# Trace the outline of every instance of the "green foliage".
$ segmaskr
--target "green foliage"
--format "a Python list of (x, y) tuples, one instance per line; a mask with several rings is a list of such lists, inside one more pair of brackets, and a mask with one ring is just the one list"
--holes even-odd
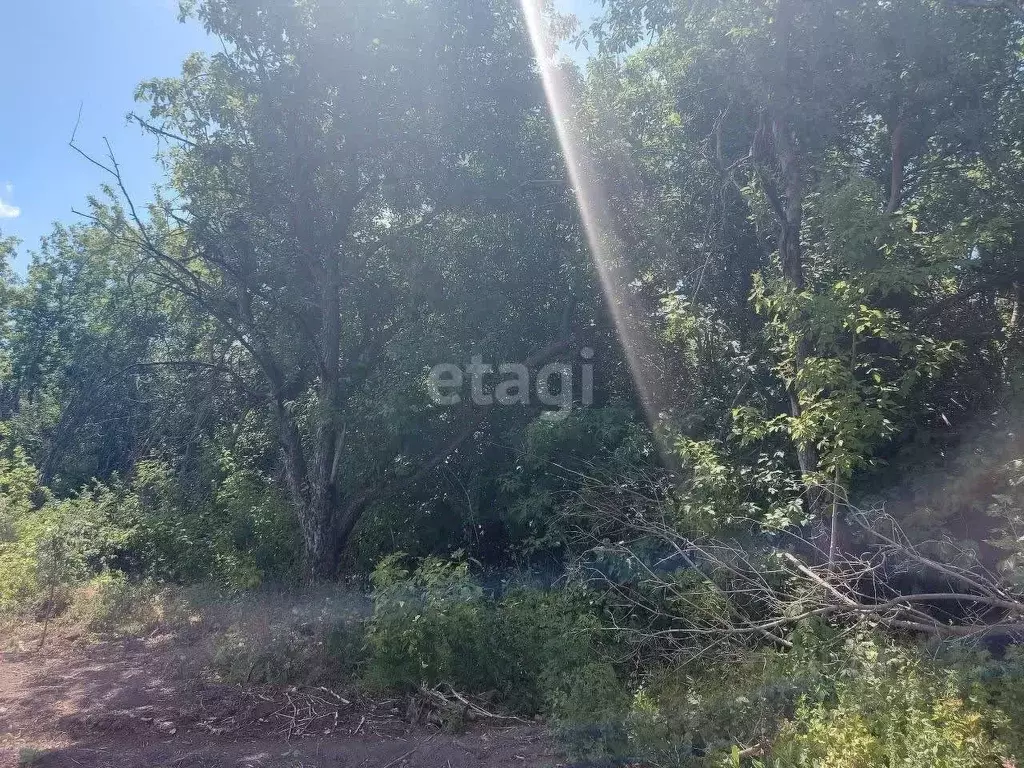
[[(984, 766), (1014, 760), (1021, 750), (1019, 699), (1024, 689), (1017, 647), (999, 661), (974, 653), (963, 655), (895, 644), (876, 635), (841, 640), (831, 632), (805, 627), (792, 651), (760, 650), (712, 663), (699, 662), (648, 668), (629, 696), (610, 680), (591, 714), (591, 725), (561, 731), (574, 753), (666, 768), (738, 765), (784, 768), (803, 766)], [(602, 671), (587, 670), (593, 677), (589, 691), (601, 689)], [(754, 756), (740, 760), (735, 754), (750, 747)]]
[(775, 431), (782, 432), (799, 445), (814, 445), (819, 452), (822, 477), (847, 481), (856, 470), (866, 468), (880, 445), (901, 430), (900, 419), (926, 379), (937, 377), (955, 358), (956, 344), (920, 333), (892, 304), (892, 297), (918, 293), (942, 274), (943, 265), (932, 263), (926, 268), (905, 261), (916, 235), (898, 228), (880, 216), (877, 190), (866, 179), (854, 179), (835, 190), (822, 190), (808, 200), (809, 225), (821, 238), (810, 243), (821, 252), (808, 254), (809, 285), (798, 291), (784, 281), (769, 281), (755, 273), (752, 298), (755, 309), (769, 320), (766, 329), (780, 379), (796, 391), (801, 413), (778, 416), (754, 427), (748, 415), (737, 421), (745, 440), (759, 439)]
[(104, 499), (114, 520), (130, 534), (121, 553), (121, 565), (129, 570), (178, 583), (192, 583), (207, 580), (219, 582), (236, 589), (253, 588), (266, 579), (283, 583), (293, 579), (298, 569), (294, 518), (283, 496), (256, 472), (234, 468), (229, 462), (222, 465), (223, 478), (209, 497), (193, 501), (172, 468), (160, 461), (144, 461), (137, 464), (130, 482), (117, 482)]
[(536, 419), (527, 426), (522, 437), (523, 449), (516, 462), (498, 479), (496, 499), (502, 510), (502, 522), (515, 549), (512, 559), (564, 554), (570, 537), (566, 528), (572, 526), (572, 505), (566, 500), (585, 477), (615, 478), (652, 464), (656, 459), (655, 443), (648, 431), (639, 425), (630, 411), (621, 406), (609, 405), (576, 410), (563, 419), (555, 420)]
[(98, 486), (94, 492), (96, 503), (104, 507), (111, 522), (125, 533), (116, 564), (131, 572), (176, 583), (217, 582), (234, 589), (254, 588), (266, 579), (282, 583), (294, 578), (297, 571), (296, 530), (287, 502), (259, 473), (236, 469), (229, 463), (222, 467), (223, 478), (208, 498), (192, 499), (176, 473), (163, 461), (139, 461), (129, 482), (117, 480), (111, 487)]
[(286, 497), (270, 478), (255, 470), (238, 466), (234, 459), (225, 456), (221, 465), (223, 478), (216, 490), (213, 503), (218, 520), (215, 524), (225, 535), (217, 554), (218, 569), (227, 583), (234, 588), (250, 588), (261, 583), (283, 584), (297, 582), (301, 568), (301, 543), (294, 515)]
[[(666, 433), (685, 480), (678, 482), (674, 500), (678, 525), (683, 530), (710, 533), (723, 530), (741, 521), (758, 520), (768, 528), (784, 528), (804, 521), (805, 511), (800, 499), (802, 484), (799, 477), (786, 462), (784, 451), (758, 452), (752, 458), (736, 456), (734, 446), (718, 440), (698, 440), (681, 435)], [(738, 408), (734, 415), (737, 434), (745, 434), (746, 411)]]
[(47, 496), (37, 483), (37, 476), (22, 456), (6, 467), (7, 486), (1, 497), (7, 501), (3, 523), (8, 533), (0, 541), (0, 613), (58, 613), (69, 604), (72, 590), (95, 575), (101, 577), (100, 592), (113, 598), (126, 573), (134, 579), (153, 579), (178, 583), (217, 582), (235, 589), (252, 588), (265, 578), (284, 581), (296, 573), (295, 548), (281, 548), (280, 543), (294, 537), (294, 527), (285, 502), (245, 475), (228, 476), (222, 496), (192, 514), (182, 514), (188, 503), (175, 474), (166, 464), (156, 461), (139, 462), (130, 481), (114, 476), (109, 484), (94, 483), (68, 499), (48, 499), (36, 509), (31, 500)]
[(10, 538), (13, 534), (14, 524), (30, 513), (44, 491), (40, 486), (38, 472), (21, 446), (12, 445), (9, 452), (5, 450), (0, 457), (0, 538)]
[[(404, 555), (386, 557), (372, 574), (374, 611), (368, 626), (367, 641), (369, 660), (366, 676), (372, 686), (410, 690), (444, 683), (461, 690), (478, 693), (493, 692), (505, 706), (524, 713), (551, 711), (564, 718), (590, 717), (600, 704), (609, 675), (615, 677), (614, 668), (602, 665), (597, 619), (587, 595), (568, 592), (514, 589), (501, 598), (488, 598), (470, 574), (467, 562), (426, 558), (413, 569), (403, 564)], [(604, 670), (605, 678), (594, 672)]]
[(41, 496), (38, 486), (33, 487), (34, 471), (19, 463), (8, 489), (7, 535), (0, 540), (0, 613), (33, 613), (51, 616), (67, 605), (74, 585), (108, 565), (113, 552), (123, 537), (123, 532), (110, 523), (103, 509), (88, 492), (66, 500), (48, 500), (38, 508), (27, 503), (28, 498)]
[(161, 597), (157, 585), (150, 581), (131, 581), (123, 573), (106, 571), (90, 579), (76, 588), (70, 612), (70, 619), (84, 627), (86, 631), (101, 634), (139, 635), (157, 621), (161, 614), (160, 605)]
[(1024, 753), (1024, 645), (1019, 643), (1009, 647), (1001, 658), (994, 658), (984, 655), (970, 657), (959, 665), (961, 675), (986, 718), (986, 725), (998, 743), (1005, 745), (1007, 752), (1016, 756), (1019, 761)]
[(588, 760), (626, 753), (629, 744), (625, 722), (629, 699), (628, 691), (614, 665), (606, 661), (593, 661), (561, 673), (560, 683), (551, 696), (551, 705), (556, 733), (571, 755), (577, 759)]
[(487, 607), (482, 590), (470, 577), (467, 563), (429, 558), (413, 570), (403, 565), (404, 555), (399, 553), (383, 559), (372, 575), (374, 609), (367, 640), (371, 660), (367, 675), (371, 683), (383, 688), (415, 689), (422, 684), (431, 685), (444, 682), (477, 691), (488, 690), (490, 660), (486, 658)]
[[(494, 685), (508, 706), (522, 712), (550, 712), (557, 717), (571, 722), (593, 718), (602, 706), (612, 706), (623, 688), (615, 666), (609, 662), (610, 650), (607, 638), (602, 637), (602, 626), (597, 612), (596, 595), (583, 591), (515, 588), (496, 603), (488, 640), (490, 652), (500, 665), (494, 674)], [(613, 691), (614, 695), (606, 700), (605, 693)]]
[(656, 766), (700, 766), (721, 764), (720, 759), (736, 742), (745, 746), (772, 741), (781, 725), (794, 711), (802, 697), (817, 699), (831, 691), (830, 676), (843, 667), (837, 661), (829, 640), (809, 631), (791, 652), (783, 653), (770, 649), (750, 651), (727, 659), (649, 667), (635, 686), (621, 713), (623, 737), (613, 751)]
[(989, 766), (1014, 757), (996, 735), (1006, 730), (1006, 715), (999, 709), (988, 705), (981, 690), (969, 688), (957, 671), (931, 663), (912, 652), (871, 644), (858, 649), (849, 667), (843, 670), (830, 701), (802, 701), (792, 720), (778, 735), (766, 766), (826, 766), (830, 768), (853, 768), (857, 766)]

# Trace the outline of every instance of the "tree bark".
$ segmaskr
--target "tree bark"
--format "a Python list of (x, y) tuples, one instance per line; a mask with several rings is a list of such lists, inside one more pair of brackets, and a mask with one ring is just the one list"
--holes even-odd
[(905, 171), (905, 161), (904, 142), (906, 127), (906, 121), (899, 117), (890, 129), (891, 170), (890, 189), (890, 194), (885, 213), (891, 215), (898, 210), (902, 200)]
[[(805, 288), (801, 236), (804, 191), (800, 165), (789, 127), (783, 118), (776, 116), (773, 120), (773, 138), (783, 185), (783, 196), (779, 219), (780, 228), (779, 249), (783, 277), (793, 291), (801, 291)], [(824, 490), (818, 481), (819, 458), (816, 446), (809, 443), (797, 443), (796, 449), (799, 466), (806, 485), (808, 510), (814, 520), (822, 519), (825, 511), (825, 499)], [(796, 372), (802, 369), (811, 352), (809, 340), (802, 334), (797, 343), (794, 363)], [(789, 385), (790, 413), (795, 418), (799, 418), (802, 413), (798, 387), (795, 381)]]

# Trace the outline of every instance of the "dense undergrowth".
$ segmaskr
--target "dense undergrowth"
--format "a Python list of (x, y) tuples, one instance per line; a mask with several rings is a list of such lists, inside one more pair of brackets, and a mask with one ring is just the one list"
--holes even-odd
[[(549, 723), (570, 755), (588, 764), (672, 766), (967, 766), (1012, 765), (1024, 754), (1024, 652), (1004, 642), (994, 657), (972, 642), (924, 642), (867, 622), (846, 625), (810, 618), (795, 625), (784, 647), (760, 644), (687, 656), (644, 633), (633, 608), (607, 582), (582, 579), (580, 569), (567, 570), (553, 585), (527, 568), (486, 571), (465, 555), (415, 557), (399, 553), (382, 557), (368, 578), (310, 588), (300, 586), (295, 563), (263, 556), (283, 528), (247, 523), (229, 503), (195, 519), (175, 513), (182, 499), (172, 473), (154, 462), (126, 482), (96, 483), (68, 499), (53, 499), (22, 452), (13, 450), (0, 468), (5, 533), (0, 545), (0, 612), (9, 629), (27, 623), (96, 637), (169, 631), (202, 639), (208, 670), (227, 682), (245, 685), (342, 685), (358, 687), (368, 695), (422, 697), (437, 689), (472, 694), (496, 712)], [(661, 628), (687, 618), (687, 610), (726, 611), (697, 572), (675, 564), (672, 584), (692, 586), (694, 601), (682, 604), (660, 596)], [(590, 554), (604, 574), (638, 572), (630, 557), (608, 559), (611, 545)], [(203, 533), (215, 514), (222, 530), (256, 530), (255, 539)], [(656, 596), (661, 584), (652, 570), (645, 581), (615, 583)], [(995, 502), (1000, 511), (1017, 508), (1013, 484)], [(249, 517), (269, 514), (265, 503), (246, 507)], [(441, 724), (460, 728), (466, 722), (449, 712)]]
[[(417, 697), (441, 687), (473, 695), (495, 713), (546, 720), (570, 755), (582, 765), (835, 767), (1013, 765), (1024, 748), (1024, 653), (1012, 645), (997, 657), (966, 644), (921, 645), (893, 638), (866, 626), (843, 630), (809, 621), (794, 632), (792, 649), (753, 649), (726, 659), (684, 659), (639, 665), (613, 630), (601, 594), (581, 587), (539, 588), (521, 574), (484, 589), (465, 560), (429, 558), (418, 561), (394, 554), (377, 565), (367, 591), (356, 584), (233, 591), (223, 586), (175, 587), (109, 570), (64, 584), (60, 607), (49, 605), (41, 594), (21, 605), (34, 607), (37, 628), (42, 605), (53, 631), (95, 637), (173, 632), (204, 648), (207, 670), (226, 682), (244, 685), (322, 685), (356, 687), (368, 695)], [(468, 724), (456, 713), (435, 721), (444, 727), (460, 728)], [(7, 608), (8, 630), (31, 619)]]

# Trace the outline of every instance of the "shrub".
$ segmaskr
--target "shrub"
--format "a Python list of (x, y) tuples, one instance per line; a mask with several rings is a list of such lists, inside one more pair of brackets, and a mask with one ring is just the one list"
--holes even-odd
[(372, 574), (374, 608), (367, 635), (368, 662), (367, 681), (376, 688), (408, 690), (445, 683), (465, 692), (494, 693), (506, 707), (528, 714), (549, 710), (569, 718), (575, 715), (570, 702), (589, 678), (582, 670), (597, 662), (602, 654), (598, 637), (598, 620), (585, 593), (516, 589), (501, 598), (489, 597), (472, 577), (465, 562), (427, 558), (411, 569), (400, 554), (384, 558)]
[[(623, 730), (593, 731), (591, 749), (630, 762), (659, 767), (743, 765), (762, 768), (912, 766), (981, 766), (1011, 764), (1020, 751), (1024, 666), (1015, 647), (999, 660), (978, 653), (946, 648), (928, 651), (866, 634), (846, 641), (827, 629), (796, 633), (796, 646), (790, 650), (756, 649), (738, 657), (648, 669), (623, 713)], [(766, 757), (740, 759), (736, 752), (758, 744), (770, 751)]]
[(474, 691), (485, 690), (490, 676), (487, 670), (491, 663), (486, 654), (486, 633), (489, 620), (482, 590), (470, 577), (467, 563), (427, 558), (413, 571), (403, 565), (404, 556), (400, 553), (384, 558), (371, 575), (374, 608), (367, 637), (370, 658), (367, 680), (373, 686), (385, 689), (414, 689), (421, 685), (432, 686), (442, 682)]
[(1010, 752), (1020, 758), (1024, 755), (1024, 645), (1011, 645), (1000, 659), (985, 655), (980, 659), (969, 660), (964, 666), (964, 675), (974, 694), (993, 714), (989, 719), (999, 741), (1005, 744)]
[(253, 589), (266, 582), (279, 583), (294, 582), (299, 572), (299, 536), (294, 514), (280, 491), (261, 473), (239, 469), (226, 459), (220, 463), (223, 475), (209, 494), (186, 490), (169, 465), (155, 459), (137, 463), (130, 482), (115, 480), (111, 493), (116, 502), (109, 507), (109, 517), (117, 527), (127, 532), (119, 553), (118, 566), (128, 572), (180, 584), (211, 582), (235, 590)]
[(822, 659), (798, 646), (794, 651), (784, 653), (770, 649), (754, 651), (732, 658), (648, 666), (628, 702), (623, 707), (623, 735), (618, 739), (606, 739), (605, 743), (611, 754), (624, 755), (650, 766), (701, 766), (715, 764), (716, 756), (728, 751), (735, 744), (752, 745), (774, 737), (782, 722), (793, 713), (801, 696), (816, 696), (828, 671)]
[(10, 539), (0, 544), (0, 612), (11, 614), (44, 614), (49, 618), (60, 612), (59, 608), (70, 604), (70, 594), (75, 585), (104, 567), (121, 534), (106, 521), (103, 506), (90, 494), (82, 494), (74, 498), (48, 502), (39, 509), (27, 511), (12, 522)]
[(238, 683), (261, 683), (283, 685), (325, 685), (355, 680), (363, 666), (365, 604), (361, 597), (343, 588), (320, 588), (313, 591), (267, 590), (221, 600), (204, 612), (212, 623), (225, 629), (217, 631), (210, 664), (223, 680)]
[(250, 588), (264, 583), (293, 584), (298, 582), (301, 571), (302, 544), (295, 515), (283, 492), (265, 474), (249, 469), (239, 468), (230, 457), (224, 456), (220, 462), (223, 477), (216, 490), (215, 504), (218, 520), (215, 524), (222, 533), (216, 548), (218, 580), (235, 589)]
[[(252, 473), (229, 473), (216, 499), (184, 515), (189, 503), (170, 467), (158, 461), (139, 462), (130, 481), (115, 477), (107, 484), (97, 482), (66, 499), (52, 499), (38, 484), (37, 475), (22, 453), (16, 450), (13, 458), (0, 458), (0, 615), (51, 618), (66, 608), (76, 587), (101, 574), (121, 572), (136, 582), (150, 580), (182, 584), (210, 582), (237, 590), (252, 588), (267, 579), (290, 581), (298, 571), (297, 544), (286, 545), (296, 537), (294, 517), (281, 497)], [(115, 589), (111, 582), (104, 589)]]
[(785, 724), (775, 743), (767, 765), (785, 768), (800, 766), (820, 766), (824, 768), (858, 768), (862, 766), (941, 766), (969, 768), (996, 765), (1009, 756), (1007, 746), (997, 738), (1006, 718), (986, 701), (982, 689), (965, 680), (961, 669), (927, 660), (914, 650), (889, 646), (873, 641), (861, 643), (835, 685), (834, 695), (825, 701), (802, 700), (793, 720)]
[(140, 632), (155, 622), (161, 614), (157, 604), (159, 593), (156, 584), (149, 580), (131, 581), (123, 573), (106, 571), (91, 579), (75, 591), (71, 612), (72, 619), (81, 621), (87, 631), (99, 633), (131, 634)]
[[(600, 625), (590, 593), (573, 590), (544, 590), (523, 588), (513, 590), (495, 604), (492, 626), (487, 637), (490, 653), (499, 663), (495, 666), (492, 687), (498, 691), (507, 705), (519, 711), (530, 713), (548, 711), (571, 720), (578, 714), (586, 718), (591, 717), (581, 698), (572, 703), (566, 692), (572, 687), (579, 689), (578, 672), (599, 663), (606, 654), (600, 634)], [(570, 703), (580, 705), (577, 710)]]
[(629, 745), (625, 722), (629, 699), (627, 690), (612, 664), (606, 661), (595, 660), (569, 669), (561, 675), (556, 687), (550, 692), (551, 709), (555, 720), (556, 731), (568, 752), (577, 759), (592, 760), (607, 756), (621, 756), (629, 753)]

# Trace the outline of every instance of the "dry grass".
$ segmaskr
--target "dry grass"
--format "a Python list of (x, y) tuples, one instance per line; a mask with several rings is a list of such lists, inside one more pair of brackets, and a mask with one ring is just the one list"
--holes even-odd
[[(48, 625), (45, 646), (80, 645), (116, 637), (173, 637), (191, 647), (190, 663), (211, 669), (222, 681), (246, 684), (305, 685), (319, 686), (352, 679), (359, 669), (364, 621), (371, 610), (367, 595), (346, 585), (326, 585), (313, 588), (268, 589), (236, 594), (209, 587), (160, 587), (144, 583), (95, 581), (76, 589), (70, 607)], [(15, 651), (30, 651), (41, 646), (44, 622), (25, 619), (0, 625), (0, 648)]]

